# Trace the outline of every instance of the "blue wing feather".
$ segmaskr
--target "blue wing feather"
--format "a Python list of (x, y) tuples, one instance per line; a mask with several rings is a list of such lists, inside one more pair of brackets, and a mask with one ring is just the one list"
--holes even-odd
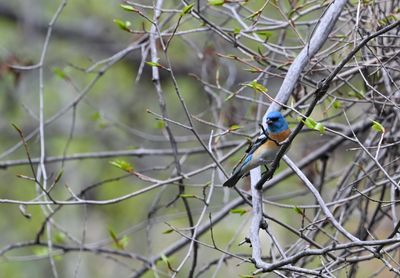
[(252, 155), (259, 147), (260, 146), (264, 144), (268, 139), (264, 134), (261, 134), (256, 140), (246, 151), (247, 154), (238, 165), (234, 168), (232, 172), (233, 174), (238, 173), (242, 170), (242, 168), (248, 164), (252, 159), (253, 155)]

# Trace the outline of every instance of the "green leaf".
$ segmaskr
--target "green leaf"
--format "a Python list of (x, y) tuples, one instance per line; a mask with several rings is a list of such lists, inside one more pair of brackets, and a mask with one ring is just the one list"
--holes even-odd
[(313, 118), (307, 117), (304, 122), (304, 123), (307, 127), (311, 129), (315, 129), (315, 127), (317, 124), (317, 122), (312, 119)]
[(193, 3), (191, 4), (190, 4), (186, 6), (182, 9), (181, 16), (188, 14), (192, 9), (194, 5), (194, 3)]
[(392, 22), (397, 20), (397, 19), (394, 15), (390, 15), (386, 17), (379, 20), (378, 19), (378, 23), (382, 26), (388, 25)]
[(179, 196), (182, 198), (197, 198), (197, 196), (193, 194), (180, 194)]
[(146, 62), (147, 65), (157, 67), (162, 67), (160, 66), (162, 65), (157, 62), (147, 61), (149, 62)]
[(317, 130), (322, 134), (326, 133), (325, 132), (325, 128), (323, 124), (321, 123), (317, 123), (314, 128), (316, 130)]
[(273, 33), (270, 31), (259, 31), (255, 33), (257, 34), (265, 40), (269, 39), (272, 35)]
[(54, 237), (54, 242), (58, 244), (62, 244), (65, 243), (66, 235), (63, 233), (59, 232), (55, 234)]
[(301, 215), (303, 215), (303, 210), (296, 206), (295, 205), (294, 210), (295, 212)]
[(100, 112), (97, 111), (90, 116), (91, 120), (96, 121), (100, 120), (101, 119), (101, 115)]
[(165, 231), (161, 233), (164, 234), (169, 234), (173, 232), (175, 230), (171, 229), (167, 229), (169, 230), (165, 230)]
[(236, 214), (240, 214), (240, 216), (241, 216), (248, 212), (247, 210), (243, 209), (232, 209), (231, 208), (230, 213)]
[(52, 69), (53, 73), (62, 79), (68, 79), (68, 77), (64, 71), (65, 70), (60, 69), (62, 68), (57, 67), (53, 67)]
[(262, 70), (255, 68), (245, 68), (242, 70), (247, 71), (251, 73), (260, 73)]
[(244, 275), (240, 274), (240, 277), (245, 278), (255, 278), (255, 276), (250, 274), (251, 275)]
[(138, 10), (133, 7), (129, 5), (124, 4), (120, 4), (120, 7), (126, 11), (134, 12), (138, 12), (140, 10)]
[(108, 231), (110, 236), (114, 241), (117, 240), (117, 236), (116, 233), (111, 229), (113, 228), (109, 228), (109, 230)]
[(126, 247), (129, 241), (129, 238), (127, 236), (123, 236), (120, 240), (114, 231), (110, 228), (109, 229), (109, 234), (114, 244), (114, 245), (117, 249), (124, 250)]
[(241, 30), (240, 28), (234, 28), (233, 33), (236, 35), (240, 34)]
[(339, 100), (335, 100), (332, 105), (334, 109), (338, 109), (342, 107), (342, 104)]
[(112, 161), (109, 161), (110, 164), (122, 170), (130, 173), (133, 172), (134, 168), (133, 167), (130, 163), (123, 160), (116, 160)]
[[(325, 131), (325, 126), (321, 123), (317, 122), (310, 117), (307, 117), (303, 123), (309, 128), (313, 130), (319, 131), (322, 135)], [(301, 118), (297, 118), (301, 120), (303, 119)]]
[(48, 253), (48, 248), (46, 247), (38, 247), (34, 249), (33, 252), (35, 255), (40, 256), (48, 256), (49, 252)]
[(266, 88), (265, 87), (254, 80), (255, 81), (253, 81), (249, 83), (245, 84), (246, 86), (254, 89), (259, 92), (265, 93), (269, 90)]
[(128, 245), (129, 241), (129, 237), (125, 235), (119, 240), (119, 246), (120, 246), (122, 250), (126, 249), (126, 248)]
[(235, 131), (240, 129), (241, 127), (238, 125), (235, 124), (229, 127), (229, 131)]
[(164, 120), (158, 120), (155, 124), (155, 128), (159, 129), (163, 129), (166, 125)]
[(384, 129), (383, 125), (376, 121), (372, 121), (373, 125), (372, 123), (372, 127), (375, 131), (383, 133), (385, 132), (385, 127)]
[(225, 0), (208, 0), (208, 4), (210, 5), (217, 6), (222, 6), (225, 2)]
[(334, 36), (339, 39), (344, 39), (348, 37), (347, 35), (343, 34), (339, 34)]
[(122, 30), (129, 32), (131, 32), (131, 29), (129, 27), (131, 26), (131, 22), (129, 21), (125, 21), (125, 22), (123, 21), (118, 19), (114, 19), (113, 22)]

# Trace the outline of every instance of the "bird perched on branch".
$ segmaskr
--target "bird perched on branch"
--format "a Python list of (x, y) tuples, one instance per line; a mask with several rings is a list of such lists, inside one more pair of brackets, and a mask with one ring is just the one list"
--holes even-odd
[(272, 162), (280, 148), (282, 142), (286, 140), (289, 136), (291, 131), (290, 130), (287, 122), (281, 113), (277, 111), (269, 112), (266, 117), (267, 131), (261, 126), (263, 132), (252, 145), (248, 148), (247, 153), (244, 157), (234, 169), (231, 177), (222, 186), (234, 187), (240, 178), (247, 174), (252, 169), (261, 165), (266, 165)]

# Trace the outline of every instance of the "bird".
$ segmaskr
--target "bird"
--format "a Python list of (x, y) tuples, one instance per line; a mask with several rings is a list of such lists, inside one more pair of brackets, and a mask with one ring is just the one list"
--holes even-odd
[(265, 165), (266, 166), (273, 161), (281, 146), (281, 143), (285, 141), (290, 135), (291, 131), (286, 120), (279, 111), (272, 111), (267, 114), (266, 118), (267, 130), (265, 130), (261, 124), (262, 132), (261, 134), (257, 139), (246, 151), (246, 155), (244, 157), (233, 170), (232, 175), (224, 182), (223, 186), (232, 187), (236, 185), (240, 178), (248, 174), (250, 170), (261, 165)]

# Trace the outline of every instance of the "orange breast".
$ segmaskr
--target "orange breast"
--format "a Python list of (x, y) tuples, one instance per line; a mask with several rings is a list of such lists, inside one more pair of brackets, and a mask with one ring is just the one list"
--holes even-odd
[(275, 134), (269, 134), (269, 137), (274, 140), (275, 140), (280, 143), (281, 142), (288, 138), (291, 132), (291, 130), (289, 129), (287, 130), (286, 130), (282, 132)]
[(262, 159), (266, 161), (270, 161), (274, 158), (276, 153), (280, 148), (281, 146), (277, 145), (277, 142), (279, 143), (285, 140), (290, 134), (290, 130), (286, 130), (286, 131), (276, 134), (269, 134), (270, 139), (277, 141), (275, 142), (271, 140), (267, 140), (263, 145), (259, 146), (257, 150), (253, 153), (253, 159), (256, 161), (260, 159)]

